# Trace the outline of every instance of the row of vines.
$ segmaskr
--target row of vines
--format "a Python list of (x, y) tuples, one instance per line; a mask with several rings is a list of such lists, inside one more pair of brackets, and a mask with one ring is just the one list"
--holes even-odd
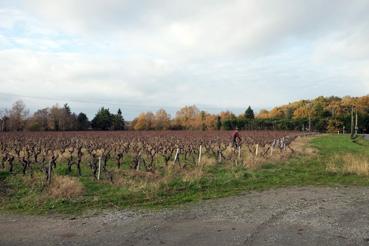
[(51, 132), (29, 133), (5, 133), (0, 135), (0, 170), (15, 174), (31, 175), (35, 172), (43, 172), (47, 181), (51, 181), (53, 171), (60, 165), (64, 165), (67, 175), (72, 175), (72, 170), (78, 176), (83, 175), (83, 170), (88, 170), (88, 175), (96, 179), (114, 180), (112, 169), (120, 169), (125, 168), (145, 172), (157, 172), (162, 168), (169, 165), (177, 165), (182, 169), (188, 169), (202, 163), (202, 155), (213, 159), (220, 164), (225, 162), (244, 163), (243, 157), (246, 153), (250, 158), (262, 157), (266, 159), (272, 157), (275, 152), (293, 152), (291, 145), (295, 138), (303, 134), (299, 132), (269, 131), (244, 131), (240, 132), (242, 140), (236, 148), (231, 145), (231, 133), (224, 131), (208, 132), (182, 131), (178, 132), (172, 131), (153, 132), (147, 131), (145, 132)]

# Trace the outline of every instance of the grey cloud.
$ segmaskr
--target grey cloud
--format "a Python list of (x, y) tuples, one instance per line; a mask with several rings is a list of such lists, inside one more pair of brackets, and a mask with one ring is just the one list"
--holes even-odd
[(118, 46), (133, 45), (133, 48), (142, 49), (146, 52), (158, 55), (173, 55), (191, 52), (201, 55), (209, 56), (215, 53), (233, 54), (258, 52), (262, 54), (275, 50), (278, 43), (298, 38), (311, 39), (327, 35), (333, 32), (342, 32), (352, 27), (352, 23), (363, 22), (368, 22), (369, 18), (366, 14), (369, 5), (368, 1), (349, 1), (339, 0), (334, 3), (316, 0), (306, 1), (299, 0), (295, 1), (280, 0), (276, 1), (246, 1), (242, 0), (220, 1), (162, 1), (123, 1), (111, 0), (105, 1), (89, 0), (75, 1), (69, 0), (54, 2), (43, 0), (33, 0), (27, 2), (31, 8), (55, 21), (55, 28), (63, 27), (67, 30), (81, 34), (90, 34), (96, 37), (115, 39), (120, 36), (119, 43), (112, 46)]
[[(55, 98), (75, 100), (77, 107), (95, 109), (96, 105), (90, 102), (99, 102), (116, 107), (121, 103), (132, 106), (130, 110), (137, 113), (145, 108), (152, 109), (151, 105), (173, 109), (184, 104), (212, 105), (216, 108), (228, 107), (235, 108), (253, 105), (260, 108), (288, 102), (294, 99), (333, 94), (340, 96), (366, 94), (369, 90), (369, 74), (367, 70), (369, 63), (369, 14), (369, 1), (354, 0), (349, 2), (343, 0), (329, 1), (276, 0), (178, 1), (163, 0), (155, 1), (82, 0), (78, 1), (67, 0), (63, 1), (31, 0), (12, 4), (0, 4), (0, 12), (6, 14), (2, 23), (0, 14), (0, 85), (3, 92), (34, 96), (47, 95)], [(24, 24), (25, 32), (20, 34), (15, 30), (20, 21)]]

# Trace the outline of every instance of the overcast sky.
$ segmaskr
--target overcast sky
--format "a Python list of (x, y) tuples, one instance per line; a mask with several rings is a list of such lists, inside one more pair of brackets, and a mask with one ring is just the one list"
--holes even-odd
[(312, 98), (320, 95), (359, 96), (369, 94), (369, 0), (318, 0), (185, 0), (181, 1), (161, 0), (0, 0), (0, 108), (9, 107), (16, 99), (22, 99), (31, 110), (67, 102), (75, 112), (84, 111), (91, 117), (101, 105), (108, 107), (115, 112), (119, 106), (128, 120), (141, 112), (163, 107), (173, 114), (180, 106), (196, 104), (199, 108), (214, 112), (230, 109), (238, 113), (249, 105), (257, 109), (266, 108), (300, 99)]

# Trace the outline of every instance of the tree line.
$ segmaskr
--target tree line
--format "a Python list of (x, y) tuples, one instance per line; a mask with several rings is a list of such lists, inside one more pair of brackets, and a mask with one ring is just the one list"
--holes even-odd
[(120, 109), (114, 114), (107, 108), (101, 107), (90, 122), (87, 115), (82, 112), (78, 114), (72, 112), (68, 104), (61, 107), (57, 105), (51, 107), (38, 110), (31, 115), (22, 101), (15, 102), (11, 109), (7, 109), (0, 112), (0, 131), (20, 131), (24, 130), (35, 131), (57, 131), (80, 130), (123, 130), (127, 129), (136, 130), (230, 130), (237, 127), (242, 130), (290, 130), (332, 132), (349, 132), (351, 125), (353, 113), (358, 116), (358, 132), (369, 133), (369, 95), (361, 97), (318, 97), (312, 100), (301, 100), (267, 110), (263, 109), (256, 115), (250, 105), (243, 114), (237, 115), (229, 111), (225, 111), (218, 114), (213, 114), (198, 109), (195, 105), (183, 107), (177, 111), (174, 118), (163, 109), (153, 112), (143, 112), (130, 122), (126, 122)]
[(121, 111), (119, 108), (117, 113), (113, 114), (107, 109), (103, 107), (96, 114), (94, 118), (90, 121), (85, 113), (81, 112), (77, 114), (73, 112), (68, 104), (64, 104), (61, 108), (58, 104), (51, 107), (40, 109), (30, 115), (29, 111), (23, 101), (16, 101), (10, 109), (5, 109), (0, 112), (0, 131), (21, 131), (25, 130), (32, 131), (80, 131), (93, 129), (96, 130), (125, 130), (125, 122)]
[(257, 116), (258, 119), (262, 121), (266, 120), (267, 121), (276, 120), (277, 124), (278, 124), (289, 129), (295, 128), (308, 129), (321, 132), (350, 132), (350, 129), (355, 121), (357, 115), (357, 125), (359, 133), (369, 133), (369, 95), (360, 97), (354, 97), (346, 96), (341, 98), (333, 96), (329, 97), (320, 96), (312, 100), (301, 100), (284, 105), (276, 107), (269, 111), (267, 110), (261, 110)]

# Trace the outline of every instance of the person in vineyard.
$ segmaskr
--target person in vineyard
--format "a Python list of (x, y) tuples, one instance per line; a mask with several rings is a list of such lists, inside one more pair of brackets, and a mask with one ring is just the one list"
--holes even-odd
[(237, 146), (238, 148), (240, 141), (241, 143), (241, 139), (238, 129), (238, 127), (236, 127), (234, 131), (232, 133), (232, 146), (236, 148)]

